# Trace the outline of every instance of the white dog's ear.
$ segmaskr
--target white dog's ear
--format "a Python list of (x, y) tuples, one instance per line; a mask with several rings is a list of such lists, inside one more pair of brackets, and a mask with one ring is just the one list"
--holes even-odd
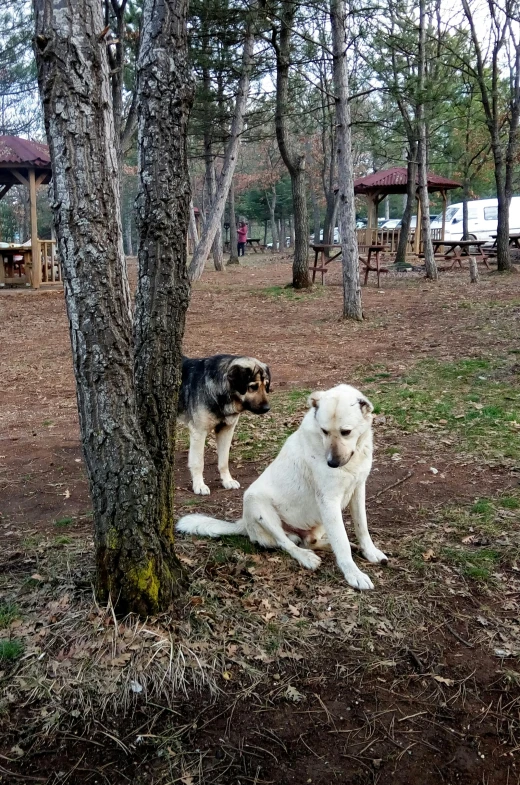
[(319, 405), (319, 402), (324, 392), (320, 391), (316, 391), (312, 393), (311, 394), (308, 399), (308, 405), (317, 409)]
[(373, 404), (369, 400), (365, 398), (357, 399), (364, 417), (373, 412), (374, 408)]

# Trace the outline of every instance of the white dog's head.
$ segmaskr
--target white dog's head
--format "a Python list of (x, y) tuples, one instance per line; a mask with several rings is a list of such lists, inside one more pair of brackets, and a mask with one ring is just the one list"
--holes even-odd
[(359, 438), (371, 428), (373, 405), (360, 391), (349, 385), (339, 385), (327, 391), (319, 391), (312, 393), (309, 399), (309, 405), (314, 408), (314, 419), (315, 427), (321, 436), (325, 450), (325, 456), (329, 467), (336, 468), (346, 465), (354, 453)]

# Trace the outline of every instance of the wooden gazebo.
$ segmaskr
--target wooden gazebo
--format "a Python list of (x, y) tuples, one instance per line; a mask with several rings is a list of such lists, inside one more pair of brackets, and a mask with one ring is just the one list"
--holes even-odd
[[(365, 195), (368, 201), (368, 217), (367, 230), (377, 231), (378, 205), (385, 197), (392, 194), (403, 194), (407, 193), (408, 175), (406, 167), (395, 167), (388, 169), (384, 169), (354, 181), (354, 195)], [(440, 193), (443, 200), (442, 227), (442, 236), (438, 239), (444, 239), (446, 209), (447, 205), (446, 192), (461, 187), (460, 183), (429, 172), (427, 179), (429, 193)], [(418, 196), (418, 188), (416, 188), (417, 210), (417, 225), (414, 238), (414, 251), (418, 252), (420, 248), (421, 236), (421, 215), (420, 202)]]
[(50, 183), (52, 175), (51, 162), (48, 148), (45, 144), (13, 136), (0, 136), (0, 201), (13, 186), (22, 184), (28, 188), (30, 207), (30, 248), (26, 245), (0, 247), (0, 280), (5, 277), (5, 267), (16, 267), (19, 271), (24, 268), (26, 280), (34, 288), (40, 288), (43, 273), (43, 283), (56, 283), (61, 281), (61, 274), (54, 256), (54, 242), (38, 240), (38, 230), (36, 200), (37, 186)]

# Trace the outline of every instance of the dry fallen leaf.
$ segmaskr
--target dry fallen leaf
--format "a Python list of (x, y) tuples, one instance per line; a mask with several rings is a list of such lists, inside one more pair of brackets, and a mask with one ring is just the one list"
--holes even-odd
[(453, 679), (445, 678), (441, 676), (435, 675), (434, 674), (433, 679), (440, 683), (444, 684), (448, 686), (453, 686), (454, 684), (455, 683)]
[(222, 674), (222, 676), (226, 681), (231, 680), (232, 676), (230, 672), (228, 671), (224, 671)]
[(288, 608), (289, 608), (290, 613), (294, 616), (298, 616), (300, 615), (300, 611), (294, 606), (289, 604)]
[(305, 699), (305, 696), (301, 693), (294, 687), (290, 684), (285, 692), (285, 697), (293, 702), (298, 703)]
[(434, 560), (436, 557), (434, 552), (432, 549), (428, 549), (427, 551), (422, 554), (422, 556), (423, 560), (427, 562), (430, 561)]

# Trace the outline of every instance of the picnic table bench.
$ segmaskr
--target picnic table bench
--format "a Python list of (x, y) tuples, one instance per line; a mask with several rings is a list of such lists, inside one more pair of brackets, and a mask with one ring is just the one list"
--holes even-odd
[(248, 238), (247, 243), (253, 250), (256, 254), (259, 251), (264, 253), (267, 247), (261, 242), (261, 238)]
[[(509, 233), (509, 244), (510, 248), (515, 248), (520, 250), (520, 233)], [(496, 250), (497, 244), (497, 234), (492, 234), (493, 241), (492, 248)]]
[[(312, 282), (315, 283), (315, 277), (317, 272), (321, 272), (322, 282), (322, 286), (324, 283), (324, 275), (328, 270), (328, 265), (341, 256), (341, 245), (337, 244), (312, 244), (311, 247), (315, 253), (314, 264), (309, 266), (309, 270), (312, 271)], [(377, 284), (380, 289), (380, 277), (381, 273), (387, 273), (388, 269), (381, 266), (381, 259), (380, 254), (388, 248), (384, 245), (372, 245), (366, 246), (367, 252), (366, 258), (360, 255), (359, 260), (364, 267), (365, 276), (363, 285), (367, 285), (369, 272), (374, 271), (377, 275)], [(375, 262), (375, 267), (372, 260), (373, 255)], [(332, 252), (336, 249), (336, 253)]]
[[(388, 269), (384, 267), (381, 267), (381, 261), (380, 254), (388, 249), (388, 247), (384, 245), (370, 245), (366, 247), (368, 252), (366, 259), (360, 255), (360, 260), (364, 266), (365, 275), (364, 280), (364, 285), (367, 286), (369, 273), (371, 271), (376, 272), (377, 278), (377, 287), (380, 288), (380, 277), (381, 273), (388, 273)], [(375, 258), (375, 266), (371, 265), (372, 254)]]
[[(452, 261), (452, 265), (444, 269), (451, 270), (458, 264), (462, 269), (462, 260), (467, 257), (474, 256), (478, 256), (488, 269), (491, 269), (482, 248), (486, 241), (478, 240), (432, 240), (434, 254), (438, 255), (440, 248), (449, 249), (440, 254), (446, 261)], [(477, 248), (476, 252), (472, 253), (470, 248)], [(423, 253), (420, 257), (424, 257)]]
[[(327, 264), (341, 256), (341, 245), (335, 244), (313, 244), (311, 247), (315, 254), (314, 265), (308, 267), (312, 272), (312, 281), (314, 284), (315, 280), (316, 272), (321, 272), (322, 286), (324, 283), (324, 275), (327, 271)], [(328, 251), (330, 253), (331, 249), (337, 249), (340, 249), (336, 254), (327, 256)], [(318, 264), (318, 258), (320, 258), (320, 264)]]

